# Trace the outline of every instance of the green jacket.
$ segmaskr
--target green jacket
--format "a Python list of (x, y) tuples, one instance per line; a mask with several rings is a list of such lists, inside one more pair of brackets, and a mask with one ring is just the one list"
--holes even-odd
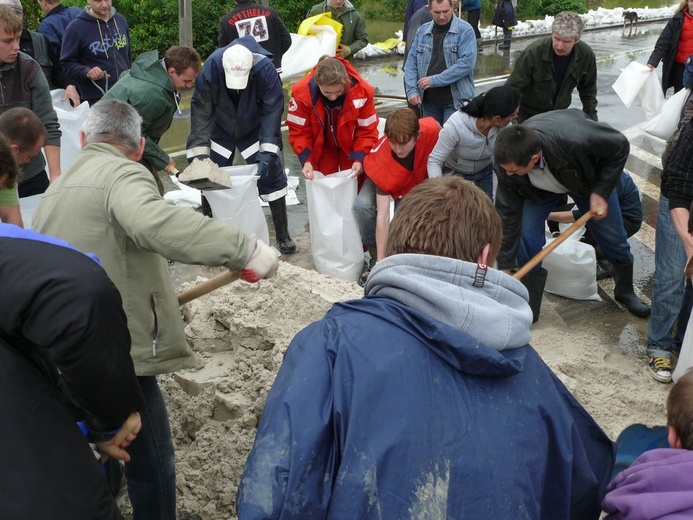
[(176, 94), (173, 83), (167, 72), (163, 60), (158, 59), (158, 50), (142, 53), (133, 63), (131, 69), (122, 74), (115, 85), (104, 95), (102, 99), (118, 99), (126, 102), (135, 108), (142, 118), (142, 134), (146, 140), (146, 146), (142, 160), (143, 164), (150, 166), (157, 170), (161, 170), (169, 164), (169, 156), (158, 144), (161, 137), (170, 128), (177, 105)]
[(586, 43), (579, 41), (575, 46), (560, 91), (556, 92), (556, 83), (553, 62), (552, 37), (548, 36), (529, 44), (517, 60), (505, 86), (515, 87), (521, 92), (520, 119), (524, 120), (536, 114), (570, 107), (572, 91), (577, 87), (584, 111), (593, 120), (597, 121), (597, 67), (594, 53)]
[(341, 38), (340, 43), (349, 47), (351, 51), (347, 58), (350, 62), (356, 53), (368, 45), (368, 38), (365, 21), (361, 14), (356, 10), (350, 2), (346, 0), (342, 9), (338, 12), (334, 11), (330, 4), (329, 0), (325, 1), (312, 7), (308, 13), (308, 17), (327, 12), (331, 13), (333, 19), (340, 22), (344, 27)]
[(100, 143), (87, 145), (70, 168), (48, 187), (32, 220), (35, 230), (66, 240), (84, 252), (95, 253), (121, 294), (132, 340), (131, 353), (138, 377), (166, 373), (195, 366), (194, 355), (187, 344), (176, 293), (170, 279), (166, 258), (183, 263), (226, 267), (235, 271), (245, 265), (255, 244), (255, 239), (219, 221), (205, 217), (191, 209), (178, 207), (166, 201), (160, 196), (151, 173), (142, 165), (130, 160), (112, 145)]

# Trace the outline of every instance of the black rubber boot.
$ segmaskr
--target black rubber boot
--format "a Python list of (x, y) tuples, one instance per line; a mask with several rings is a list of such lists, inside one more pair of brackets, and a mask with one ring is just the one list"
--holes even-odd
[(621, 303), (634, 315), (640, 317), (646, 317), (650, 315), (650, 307), (635, 294), (633, 286), (633, 262), (628, 264), (618, 265), (612, 265), (613, 276), (615, 284), (614, 293), (615, 300)]
[(288, 227), (288, 222), (285, 197), (280, 198), (269, 202), (271, 212), (276, 234), (277, 247), (282, 254), (290, 254), (296, 252), (296, 246), (289, 234)]
[(532, 311), (533, 317), (532, 323), (536, 323), (539, 318), (544, 289), (547, 277), (547, 269), (541, 268), (539, 274), (527, 274), (519, 281), (527, 288), (529, 295), (529, 304)]
[(596, 264), (596, 279), (597, 281), (612, 277), (613, 276), (613, 272), (612, 264), (608, 260), (604, 259), (599, 259), (598, 257)]
[(505, 38), (502, 44), (498, 45), (498, 49), (509, 50), (511, 45), (511, 39)]

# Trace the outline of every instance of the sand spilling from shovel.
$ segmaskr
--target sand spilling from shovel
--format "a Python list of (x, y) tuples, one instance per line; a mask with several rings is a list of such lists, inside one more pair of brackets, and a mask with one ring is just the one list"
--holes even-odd
[(196, 159), (179, 175), (179, 181), (191, 187), (201, 190), (207, 190), (228, 189), (232, 188), (232, 184), (229, 175), (225, 172), (215, 163), (209, 157), (202, 160)]

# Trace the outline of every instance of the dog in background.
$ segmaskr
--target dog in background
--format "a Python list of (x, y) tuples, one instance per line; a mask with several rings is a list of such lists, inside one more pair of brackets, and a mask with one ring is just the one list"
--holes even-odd
[(638, 13), (635, 11), (624, 11), (622, 17), (623, 15), (624, 22), (623, 27), (623, 31), (625, 31), (626, 26), (628, 23), (631, 31), (634, 23), (637, 30), (638, 25)]

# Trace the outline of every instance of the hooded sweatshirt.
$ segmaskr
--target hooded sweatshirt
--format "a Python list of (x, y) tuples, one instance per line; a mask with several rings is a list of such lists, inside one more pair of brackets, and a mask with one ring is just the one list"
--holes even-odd
[(163, 60), (159, 60), (157, 51), (149, 51), (136, 58), (130, 70), (123, 73), (116, 85), (106, 93), (103, 99), (118, 99), (126, 102), (135, 108), (142, 118), (142, 134), (146, 140), (145, 150), (141, 162), (147, 166), (160, 171), (169, 164), (169, 156), (158, 144), (164, 133), (169, 129), (175, 112), (178, 107), (178, 99), (173, 82), (168, 74)]
[(308, 13), (308, 17), (327, 12), (331, 13), (333, 19), (341, 23), (344, 27), (341, 38), (340, 43), (350, 48), (350, 53), (347, 59), (351, 61), (356, 53), (368, 45), (368, 38), (365, 21), (361, 14), (358, 12), (350, 1), (346, 0), (341, 10), (335, 11), (332, 7), (329, 0), (323, 0), (325, 1), (312, 7)]
[(482, 288), (472, 287), (477, 265), (457, 260), (427, 255), (402, 254), (386, 258), (372, 270), (363, 299), (336, 304), (323, 319), (302, 330), (292, 341), (271, 391), (242, 478), (237, 501), (239, 517), (248, 520), (263, 518), (303, 519), (308, 518), (413, 519), (427, 518), (518, 519), (598, 519), (603, 495), (613, 464), (613, 444), (528, 344), (532, 318), (523, 284), (500, 272), (489, 268)]
[(500, 128), (495, 126), (490, 128), (488, 136), (483, 135), (477, 128), (477, 118), (458, 110), (446, 121), (440, 133), (438, 141), (428, 159), (428, 169), (429, 177), (440, 177), (444, 166), (459, 173), (470, 174), (477, 173), (492, 163), (495, 140)]
[[(114, 85), (122, 73), (129, 69), (132, 62), (129, 27), (124, 17), (116, 12), (113, 7), (107, 22), (95, 17), (88, 5), (65, 30), (60, 59), (65, 73), (74, 78), (83, 100), (95, 101), (101, 98), (104, 92)], [(93, 82), (87, 78), (87, 73), (95, 66), (100, 67), (109, 77)]]
[(609, 513), (606, 520), (676, 520), (693, 518), (693, 462), (693, 452), (689, 450), (664, 448), (647, 451), (636, 459), (630, 467), (622, 472), (609, 484), (603, 506), (605, 512)]

